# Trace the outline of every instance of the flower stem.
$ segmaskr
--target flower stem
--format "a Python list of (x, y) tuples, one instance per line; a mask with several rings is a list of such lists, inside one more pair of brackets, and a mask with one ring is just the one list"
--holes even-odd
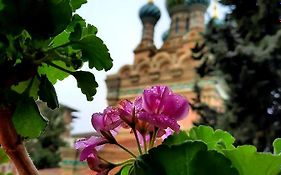
[(118, 143), (115, 143), (115, 145), (116, 145), (128, 153), (135, 158), (138, 157), (136, 155), (126, 148)]
[(142, 135), (144, 144), (144, 152), (147, 153), (147, 142), (145, 136), (146, 135)]
[(23, 143), (21, 139), (16, 132), (15, 128), (12, 122), (12, 110), (9, 108), (1, 107), (0, 112), (0, 144), (10, 158), (14, 164), (17, 170), (19, 175), (39, 175), (39, 173), (29, 156)]
[(154, 145), (154, 141), (155, 143), (156, 138), (159, 128), (157, 127), (155, 127), (155, 129), (153, 133), (152, 137), (150, 141), (149, 149), (151, 149)]
[(135, 138), (137, 142), (138, 150), (140, 155), (144, 154), (142, 152), (142, 151), (139, 139), (138, 138), (136, 130), (133, 128), (133, 131)]

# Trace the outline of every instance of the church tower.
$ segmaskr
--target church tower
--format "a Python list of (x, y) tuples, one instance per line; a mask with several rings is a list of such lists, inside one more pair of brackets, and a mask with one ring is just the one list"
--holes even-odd
[(157, 49), (154, 44), (154, 29), (156, 24), (160, 18), (161, 14), (160, 9), (151, 1), (149, 2), (143, 6), (141, 8), (139, 12), (139, 16), (143, 24), (142, 37), (141, 41), (137, 47), (134, 51), (134, 52), (137, 57), (135, 57), (135, 61), (138, 62), (138, 59), (139, 57), (150, 56), (156, 53)]
[[(166, 5), (167, 11), (171, 19), (171, 22), (168, 31), (163, 34), (163, 44), (158, 50), (154, 44), (154, 28), (161, 15), (159, 8), (151, 1), (140, 7), (139, 16), (143, 25), (142, 35), (142, 39), (134, 51), (134, 63), (131, 65), (126, 65), (121, 68), (118, 73), (107, 77), (106, 81), (108, 89), (108, 93), (107, 97), (109, 105), (116, 105), (120, 100), (125, 99), (133, 100), (137, 96), (142, 93), (144, 88), (154, 85), (168, 85), (174, 92), (179, 93), (190, 100), (195, 97), (193, 90), (194, 84), (197, 77), (195, 69), (199, 63), (192, 59), (191, 49), (195, 46), (196, 43), (202, 41), (201, 33), (205, 31), (205, 14), (211, 0), (166, 0)], [(221, 101), (216, 88), (216, 80), (212, 78), (206, 78), (199, 83), (203, 90), (203, 101), (215, 107), (221, 107)], [(182, 128), (187, 129), (191, 127), (194, 120), (198, 120), (198, 115), (192, 111), (187, 118), (182, 123)]]

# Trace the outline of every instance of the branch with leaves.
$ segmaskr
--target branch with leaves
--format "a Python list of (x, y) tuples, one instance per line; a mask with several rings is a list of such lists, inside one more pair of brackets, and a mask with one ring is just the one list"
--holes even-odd
[(14, 163), (20, 175), (38, 174), (24, 147), (23, 142), (26, 139), (38, 137), (44, 130), (48, 122), (40, 113), (35, 101), (39, 99), (47, 103), (49, 108), (56, 109), (59, 105), (54, 85), (58, 80), (62, 80), (70, 75), (74, 76), (77, 81), (77, 85), (86, 96), (88, 101), (92, 101), (98, 86), (92, 73), (80, 70), (84, 62), (88, 62), (89, 68), (94, 68), (107, 71), (112, 67), (112, 60), (107, 48), (101, 39), (96, 36), (97, 30), (93, 25), (86, 24), (85, 20), (78, 15), (74, 14), (77, 9), (81, 7), (87, 0), (68, 0), (54, 1), (50, 0), (36, 1), (31, 0), (23, 1), (24, 0), (16, 1), (0, 0), (0, 109), (0, 144)]

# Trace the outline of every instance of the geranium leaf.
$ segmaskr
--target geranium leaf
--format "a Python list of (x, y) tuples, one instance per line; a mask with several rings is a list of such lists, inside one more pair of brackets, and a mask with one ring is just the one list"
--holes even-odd
[(281, 154), (281, 138), (278, 138), (274, 140), (273, 145), (274, 150), (274, 154)]
[(274, 155), (270, 153), (259, 153), (257, 152), (255, 146), (251, 146), (247, 145), (249, 146), (241, 146), (237, 148), (229, 150), (225, 150), (223, 151), (226, 157), (230, 159), (231, 160), (234, 167), (238, 170), (240, 175), (280, 175), (281, 173), (281, 156), (279, 155)]
[[(54, 67), (48, 65), (44, 63), (38, 69), (38, 73), (41, 75), (46, 75), (49, 81), (53, 84), (54, 84), (58, 81), (56, 80), (62, 80), (70, 75), (69, 73), (65, 72)], [(62, 68), (70, 71), (74, 71), (74, 68), (66, 66), (66, 64), (62, 61), (53, 61), (52, 63)]]
[(157, 174), (166, 175), (174, 175), (175, 173), (178, 175), (203, 175), (207, 174), (222, 175), (238, 175), (238, 171), (232, 167), (230, 160), (228, 159), (222, 154), (212, 150), (210, 151), (207, 150), (207, 146), (202, 142), (194, 141), (188, 141), (181, 144), (168, 146), (166, 145), (162, 145), (156, 148), (151, 149), (148, 154), (144, 155), (137, 159), (134, 165), (134, 169), (132, 174), (143, 175), (153, 175)]
[(74, 28), (74, 31), (70, 33), (69, 38), (70, 41), (77, 41), (81, 39), (82, 35), (83, 28), (82, 27), (79, 23), (77, 23)]
[(50, 82), (46, 76), (47, 75), (42, 75), (40, 81), (39, 89), (38, 94), (41, 100), (45, 102), (47, 102), (47, 106), (51, 108), (52, 109), (58, 108), (59, 106), (59, 105), (55, 89), (51, 82)]
[(39, 136), (45, 128), (47, 124), (47, 119), (45, 118), (41, 115), (35, 102), (32, 98), (24, 98), (23, 100), (18, 103), (12, 117), (13, 123), (15, 127), (18, 134), (25, 138), (35, 138)]
[(131, 169), (133, 165), (129, 164), (130, 165), (126, 165), (119, 170), (115, 175), (128, 175), (130, 171), (130, 169)]
[(172, 145), (182, 144), (184, 142), (189, 138), (186, 131), (181, 131), (177, 134), (176, 132), (175, 134), (170, 136), (164, 140), (163, 144), (171, 146)]
[(74, 12), (78, 9), (84, 4), (87, 3), (87, 0), (71, 0), (70, 2), (72, 7), (72, 11)]
[(46, 37), (55, 36), (60, 33), (66, 28), (70, 21), (72, 16), (72, 9), (69, 3), (69, 0), (63, 0), (57, 1), (51, 0), (37, 1), (29, 0), (29, 3), (24, 3), (25, 6), (20, 6), (23, 7), (27, 7), (22, 9), (26, 12), (24, 14), (25, 18), (23, 22), (31, 35), (33, 36), (40, 37)]
[(167, 138), (164, 142), (164, 144), (170, 145), (179, 144), (184, 142), (187, 140), (195, 140), (202, 141), (207, 144), (209, 150), (216, 150), (221, 152), (224, 149), (230, 149), (234, 148), (233, 144), (235, 140), (233, 136), (232, 136), (227, 132), (223, 131), (219, 129), (214, 131), (211, 127), (207, 126), (200, 126), (198, 127), (193, 127), (190, 131), (186, 132), (187, 131), (182, 131), (178, 134), (175, 134)]
[(39, 83), (40, 83), (38, 79), (35, 77), (30, 79), (29, 80), (20, 82), (19, 84), (15, 85), (12, 86), (11, 89), (20, 94), (24, 93), (27, 88), (31, 82), (32, 80), (32, 84), (30, 88), (28, 93), (29, 95), (29, 97), (31, 97), (35, 100), (39, 99), (38, 98), (38, 91)]
[(104, 44), (102, 40), (93, 34), (86, 37), (85, 37), (81, 40), (76, 42), (73, 46), (74, 49), (81, 49), (82, 53), (82, 60), (84, 61), (88, 61), (89, 63), (89, 68), (93, 68), (94, 66), (97, 70), (101, 70), (103, 69), (107, 71), (107, 70), (111, 69), (112, 65), (112, 60), (109, 53), (107, 48)]
[(96, 83), (95, 78), (93, 74), (89, 72), (83, 71), (77, 71), (72, 73), (72, 75), (76, 78), (77, 82), (77, 86), (81, 89), (82, 93), (86, 95), (88, 101), (94, 100), (93, 99), (93, 97), (96, 93), (96, 89), (98, 86), (97, 81)]

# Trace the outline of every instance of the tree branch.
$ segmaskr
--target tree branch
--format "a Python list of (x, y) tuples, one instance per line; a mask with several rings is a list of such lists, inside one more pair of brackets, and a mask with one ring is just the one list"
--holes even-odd
[(0, 110), (0, 144), (3, 148), (14, 164), (19, 174), (20, 175), (39, 175), (39, 173), (29, 156), (24, 145), (23, 144), (20, 138), (17, 134), (12, 122), (12, 110), (9, 108), (1, 107)]

